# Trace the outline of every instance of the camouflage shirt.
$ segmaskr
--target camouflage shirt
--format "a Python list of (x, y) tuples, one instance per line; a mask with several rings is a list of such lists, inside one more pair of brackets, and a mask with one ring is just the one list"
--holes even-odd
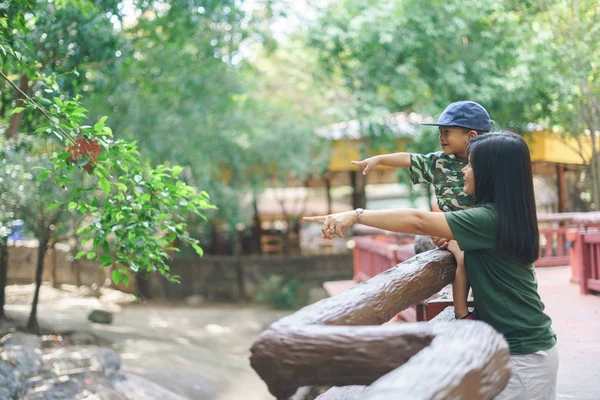
[(411, 167), (409, 168), (410, 178), (414, 184), (423, 183), (427, 183), (433, 185), (438, 204), (441, 211), (446, 212), (462, 210), (472, 207), (473, 203), (473, 197), (464, 193), (464, 177), (461, 171), (462, 168), (467, 165), (467, 160), (458, 158), (453, 155), (446, 155), (442, 152), (435, 152), (426, 155), (420, 154), (411, 154)]

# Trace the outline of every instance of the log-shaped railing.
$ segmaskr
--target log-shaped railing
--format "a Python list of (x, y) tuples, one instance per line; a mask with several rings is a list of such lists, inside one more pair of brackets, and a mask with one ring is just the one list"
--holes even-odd
[(361, 399), (491, 399), (502, 391), (510, 376), (508, 345), (501, 335), (485, 323), (474, 321), (458, 321), (434, 323), (392, 324), (379, 326), (404, 309), (435, 294), (452, 280), (455, 270), (455, 261), (450, 253), (442, 250), (434, 250), (418, 255), (334, 297), (322, 300), (276, 322), (258, 336), (251, 348), (251, 365), (267, 385), (271, 393), (279, 400), (288, 399), (301, 386), (329, 386), (372, 385), (367, 387), (333, 388), (321, 398), (340, 400)]

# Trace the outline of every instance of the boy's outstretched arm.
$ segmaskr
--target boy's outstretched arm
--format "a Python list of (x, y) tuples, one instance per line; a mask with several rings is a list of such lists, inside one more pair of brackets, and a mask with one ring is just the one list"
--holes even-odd
[(379, 155), (365, 159), (361, 161), (351, 161), (352, 164), (360, 166), (363, 170), (363, 174), (365, 175), (378, 166), (383, 166), (399, 168), (407, 168), (411, 167), (411, 158), (410, 153), (402, 152), (396, 153)]

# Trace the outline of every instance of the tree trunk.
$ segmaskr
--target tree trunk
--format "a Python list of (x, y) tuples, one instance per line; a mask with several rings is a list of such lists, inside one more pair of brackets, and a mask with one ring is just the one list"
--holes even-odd
[(593, 193), (593, 199), (596, 212), (600, 210), (600, 155), (596, 152), (592, 159), (591, 166), (592, 171), (591, 176), (593, 183), (592, 187), (594, 192)]
[(242, 260), (242, 251), (240, 233), (241, 232), (235, 231), (235, 238), (233, 242), (233, 251), (235, 259), (236, 273), (237, 284), (238, 286), (239, 300), (246, 300), (247, 296), (245, 284), (244, 270)]
[(558, 213), (565, 213), (565, 180), (564, 176), (565, 172), (565, 165), (556, 164), (557, 185), (558, 207)]
[(5, 304), (5, 288), (7, 283), (8, 267), (8, 245), (6, 241), (2, 241), (0, 244), (0, 318), (5, 318), (5, 312), (4, 308)]
[(262, 231), (259, 211), (258, 208), (258, 197), (256, 191), (253, 190), (252, 196), (253, 195), (252, 201), (254, 216), (253, 214), (254, 222), (254, 230), (253, 228), (254, 233), (255, 245), (256, 245), (258, 254), (262, 256), (262, 246), (261, 237)]
[[(5, 136), (7, 140), (17, 135), (22, 121), (23, 116), (23, 112), (15, 113), (11, 118), (9, 127), (6, 131)], [(19, 82), (18, 86), (20, 90), (26, 94), (28, 94), (30, 90), (29, 83), (29, 79), (26, 73), (23, 73)], [(25, 97), (19, 90), (16, 94), (16, 106), (19, 107), (26, 105), (24, 104)]]
[(328, 175), (324, 178), (326, 191), (327, 207), (327, 214), (332, 214), (332, 206), (331, 185), (331, 179)]
[(139, 272), (135, 275), (136, 295), (139, 299), (145, 300), (152, 297), (151, 284), (151, 277), (147, 276), (145, 272)]
[(38, 250), (38, 257), (36, 270), (35, 283), (35, 289), (31, 312), (28, 320), (26, 329), (30, 332), (35, 334), (39, 334), (39, 327), (37, 319), (37, 309), (39, 298), (39, 294), (42, 282), (42, 276), (43, 272), (45, 255), (47, 250), (47, 246), (49, 241), (46, 237), (40, 240)]
[[(6, 104), (8, 100), (6, 95), (7, 91), (5, 89), (6, 85), (6, 81), (4, 79), (0, 80), (0, 118), (4, 119), (6, 112)], [(6, 74), (6, 70), (2, 70), (5, 76)]]
[(289, 243), (290, 229), (289, 218), (285, 218), (286, 223), (286, 227), (283, 231), (282, 229), (280, 236), (281, 240), (281, 252), (283, 256), (288, 256), (289, 254)]
[(52, 267), (52, 284), (54, 288), (58, 288), (59, 286), (57, 275), (57, 257), (56, 250), (54, 246), (53, 245), (51, 249)]
[(350, 171), (350, 177), (352, 189), (352, 204), (353, 208), (366, 208), (366, 194), (365, 190), (366, 184), (366, 177), (359, 171)]
[(592, 201), (594, 205), (594, 210), (600, 210), (600, 162), (597, 149), (597, 144), (596, 137), (595, 128), (593, 124), (588, 124), (591, 132), (590, 136), (590, 140), (592, 149), (592, 154), (589, 167), (592, 184), (591, 191), (592, 189)]

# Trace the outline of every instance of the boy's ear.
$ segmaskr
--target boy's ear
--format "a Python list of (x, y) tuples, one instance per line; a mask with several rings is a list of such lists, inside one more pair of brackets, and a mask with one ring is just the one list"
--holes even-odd
[(478, 136), (478, 135), (477, 131), (473, 130), (472, 130), (468, 132), (468, 139), (471, 139)]

